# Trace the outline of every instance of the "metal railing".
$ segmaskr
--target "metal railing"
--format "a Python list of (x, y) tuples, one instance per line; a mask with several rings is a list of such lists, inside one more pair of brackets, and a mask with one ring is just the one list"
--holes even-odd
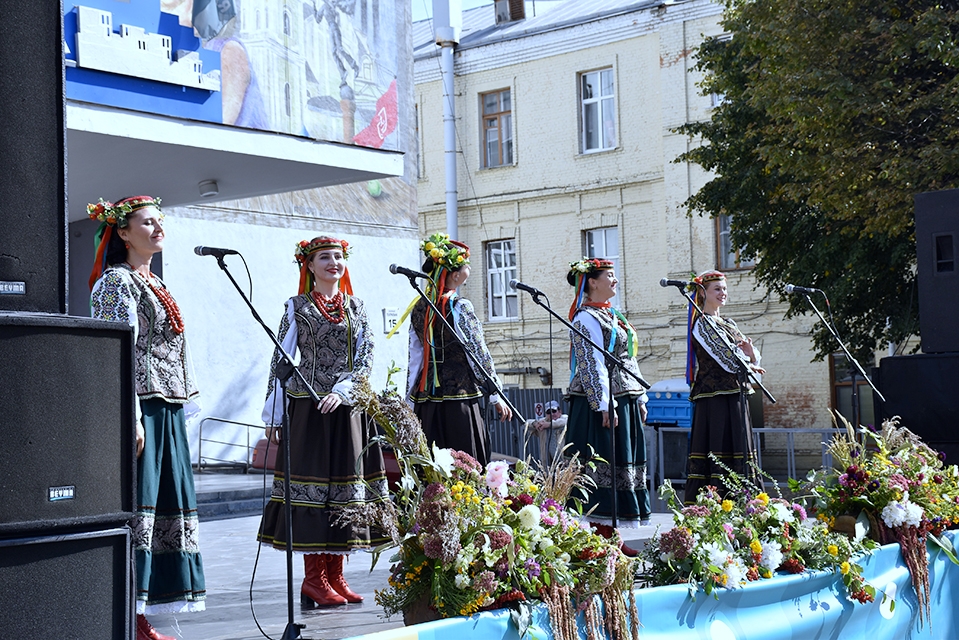
[[(249, 470), (252, 465), (252, 455), (255, 444), (251, 447), (250, 440), (251, 429), (262, 431), (266, 428), (262, 425), (258, 425), (210, 416), (206, 416), (199, 422), (198, 445), (198, 460), (197, 471), (202, 472), (204, 468), (209, 466), (243, 468), (244, 472)], [(238, 425), (247, 427), (246, 432), (246, 445), (203, 437), (204, 425), (207, 421)], [(202, 454), (204, 442), (211, 444), (219, 444), (232, 448), (244, 450), (244, 460), (235, 460), (211, 457), (206, 457)], [(210, 461), (217, 463), (211, 466)]]
[[(764, 468), (763, 455), (771, 456), (773, 451), (785, 453), (785, 477), (790, 478), (797, 478), (800, 470), (796, 456), (796, 436), (820, 435), (819, 442), (821, 465), (825, 467), (831, 467), (833, 463), (831, 455), (828, 450), (828, 442), (833, 435), (846, 433), (842, 430), (831, 428), (812, 429), (806, 428), (753, 428), (753, 442), (759, 467)], [(673, 473), (676, 469), (670, 469), (667, 474), (667, 459), (666, 450), (668, 434), (684, 434), (686, 443), (683, 463), (688, 455), (688, 440), (690, 427), (658, 426), (654, 429), (656, 433), (656, 464), (657, 474), (655, 481), (657, 485), (665, 481), (678, 484), (685, 484), (685, 470), (681, 474)], [(784, 448), (771, 448), (766, 441), (768, 436), (785, 436)], [(810, 469), (803, 468), (803, 474)]]

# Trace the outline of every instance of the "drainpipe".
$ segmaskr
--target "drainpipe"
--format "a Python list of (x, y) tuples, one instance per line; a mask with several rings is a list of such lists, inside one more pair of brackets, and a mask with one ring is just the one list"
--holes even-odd
[(458, 237), (458, 207), (456, 145), (454, 79), (454, 63), (453, 58), (454, 48), (459, 41), (462, 24), (461, 0), (433, 0), (433, 24), (436, 44), (441, 47), (441, 71), (443, 90), (444, 165), (445, 170), (446, 223), (449, 236), (454, 239)]

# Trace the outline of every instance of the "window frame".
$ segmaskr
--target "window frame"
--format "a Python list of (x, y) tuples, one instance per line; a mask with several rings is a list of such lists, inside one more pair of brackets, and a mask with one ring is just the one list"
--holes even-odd
[[(577, 92), (579, 107), (579, 137), (580, 153), (584, 155), (609, 151), (619, 148), (618, 106), (616, 89), (617, 81), (614, 64), (607, 66), (577, 73)], [(587, 105), (598, 104), (597, 123), (598, 134), (602, 139), (599, 147), (593, 148), (588, 147), (587, 126)], [(585, 98), (584, 93), (584, 82), (591, 74), (596, 74), (598, 84), (600, 92), (600, 96)], [(603, 74), (608, 72), (610, 75), (612, 90), (611, 94), (603, 94)], [(608, 121), (613, 124), (612, 143), (607, 146), (606, 133), (603, 124)], [(612, 116), (607, 120), (604, 116), (606, 103), (612, 106)]]
[[(511, 86), (478, 93), (480, 122), (479, 130), (480, 140), (480, 168), (485, 169), (490, 169), (511, 166), (515, 165), (515, 142), (513, 134), (513, 98)], [(487, 132), (491, 130), (486, 127), (489, 120), (496, 120), (498, 163), (491, 165)], [(486, 98), (495, 94), (497, 98), (497, 106), (499, 111), (486, 113)], [(503, 110), (503, 93), (508, 95), (509, 103), (509, 110)], [(504, 148), (508, 142), (509, 156), (507, 161)]]
[[(732, 214), (721, 214), (715, 217), (716, 262), (718, 270), (725, 271), (740, 271), (749, 270), (755, 267), (756, 263), (755, 259), (742, 259), (738, 248), (733, 249), (730, 238)], [(724, 230), (724, 221), (728, 221)]]
[[(518, 292), (513, 290), (508, 286), (511, 279), (518, 277), (518, 257), (516, 243), (516, 238), (502, 238), (504, 239), (486, 241), (483, 246), (483, 252), (486, 263), (485, 270), (487, 319), (491, 322), (507, 322), (519, 320), (519, 301)], [(503, 258), (499, 267), (494, 266), (493, 251), (503, 252)], [(502, 315), (496, 315), (495, 302), (501, 300)], [(500, 281), (499, 294), (494, 282), (494, 278)], [(509, 316), (511, 302), (515, 313)], [(512, 264), (505, 258), (512, 253)]]
[[(846, 359), (845, 354), (840, 352), (829, 353), (828, 359), (830, 388), (830, 406), (833, 411), (837, 411), (852, 423), (852, 379), (837, 379), (838, 358)], [(858, 375), (856, 385), (859, 398), (859, 411), (860, 423), (864, 424), (875, 423), (874, 402), (873, 393), (868, 381)], [(840, 402), (839, 390), (850, 388), (850, 394), (847, 402)], [(864, 369), (874, 365), (874, 362), (864, 365)], [(848, 407), (849, 414), (845, 413)]]
[[(583, 230), (583, 256), (590, 258), (599, 258), (613, 261), (614, 272), (620, 283), (617, 294), (610, 300), (611, 304), (620, 311), (624, 311), (625, 296), (619, 294), (625, 291), (623, 284), (624, 278), (620, 270), (620, 230), (618, 224), (609, 226), (597, 227)], [(590, 242), (591, 234), (595, 234), (602, 231), (604, 255), (600, 255), (590, 249), (597, 244)], [(610, 231), (615, 231), (614, 254), (610, 255), (608, 236)]]

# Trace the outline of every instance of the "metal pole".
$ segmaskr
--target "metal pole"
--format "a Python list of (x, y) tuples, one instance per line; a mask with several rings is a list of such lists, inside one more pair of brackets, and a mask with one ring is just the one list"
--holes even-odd
[(455, 111), (454, 76), (454, 66), (453, 55), (455, 42), (445, 40), (441, 43), (441, 70), (443, 89), (444, 160), (445, 176), (446, 216), (447, 233), (454, 239), (458, 237), (458, 202), (457, 179)]

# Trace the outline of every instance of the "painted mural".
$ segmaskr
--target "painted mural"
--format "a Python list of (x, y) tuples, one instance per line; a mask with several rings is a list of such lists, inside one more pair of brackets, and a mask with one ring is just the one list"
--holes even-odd
[[(64, 0), (68, 98), (172, 116), (386, 149), (398, 149), (397, 80), (405, 12), (400, 0)], [(192, 69), (197, 78), (183, 80), (178, 71)], [(111, 65), (111, 52), (124, 63)]]

